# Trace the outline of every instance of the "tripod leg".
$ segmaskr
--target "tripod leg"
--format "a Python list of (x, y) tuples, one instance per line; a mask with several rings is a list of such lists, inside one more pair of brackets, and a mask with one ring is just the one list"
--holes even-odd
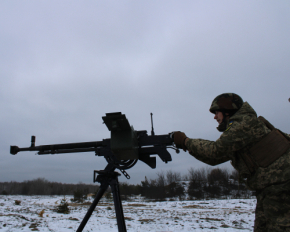
[(82, 232), (87, 222), (91, 216), (91, 215), (93, 212), (99, 201), (102, 197), (108, 187), (109, 184), (107, 183), (102, 183), (98, 192), (93, 202), (87, 212), (81, 223), (78, 228), (76, 232)]
[(125, 223), (123, 209), (120, 196), (119, 187), (117, 176), (110, 181), (110, 184), (113, 195), (114, 203), (116, 215), (118, 227), (118, 231), (121, 232), (126, 232), (126, 225)]

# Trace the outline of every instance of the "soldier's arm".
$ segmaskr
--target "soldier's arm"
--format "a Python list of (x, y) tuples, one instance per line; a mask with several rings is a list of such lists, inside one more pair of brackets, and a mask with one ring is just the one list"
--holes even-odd
[(220, 137), (217, 141), (212, 141), (201, 139), (188, 139), (184, 142), (190, 154), (199, 160), (206, 163), (210, 165), (216, 165), (230, 160), (232, 154), (237, 150), (241, 149), (247, 145), (251, 139), (251, 134), (249, 129), (249, 125), (242, 125), (236, 122), (234, 122)]
[(216, 165), (223, 163), (229, 160), (230, 159), (227, 153), (223, 153), (219, 154), (216, 147), (215, 142), (201, 139), (187, 139), (186, 142), (186, 146), (188, 149), (189, 153), (197, 159), (205, 163), (213, 166)]

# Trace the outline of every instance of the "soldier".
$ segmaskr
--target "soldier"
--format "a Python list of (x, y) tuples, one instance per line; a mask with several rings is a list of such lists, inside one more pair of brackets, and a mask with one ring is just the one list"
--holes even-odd
[(257, 203), (255, 213), (255, 222), (254, 231), (259, 232), (272, 231), (270, 232), (290, 231), (290, 135), (286, 134), (275, 128), (266, 120), (262, 116), (258, 117), (253, 108), (239, 96), (233, 93), (225, 93), (216, 97), (211, 104), (210, 111), (219, 124), (217, 128), (223, 134), (215, 141), (211, 141), (200, 139), (192, 139), (187, 137), (184, 133), (179, 131), (174, 133), (174, 142), (178, 148), (182, 148), (184, 151), (188, 150), (190, 154), (199, 160), (210, 165), (216, 165), (231, 160), (231, 164), (239, 173), (240, 180), (245, 182), (248, 188), (256, 191)]

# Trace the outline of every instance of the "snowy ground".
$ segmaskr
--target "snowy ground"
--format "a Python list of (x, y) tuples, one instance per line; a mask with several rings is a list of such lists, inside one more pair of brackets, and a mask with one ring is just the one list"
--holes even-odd
[[(145, 232), (150, 231), (212, 231), (227, 231), (253, 231), (254, 217), (254, 212), (256, 200), (252, 199), (220, 200), (198, 201), (178, 201), (156, 202), (146, 202), (139, 199), (135, 201), (124, 201), (123, 204), (125, 220), (126, 220), (127, 231)], [(53, 211), (60, 202), (63, 197), (59, 196), (0, 196), (0, 232), (4, 231), (8, 232), (21, 231), (60, 231), (64, 232), (69, 231), (76, 231), (89, 206), (87, 205), (70, 205), (71, 210), (70, 214), (60, 214)], [(83, 231), (100, 231), (104, 232), (111, 231), (118, 231), (117, 227), (113, 202), (104, 202), (100, 202)], [(21, 201), (20, 205), (15, 205), (15, 200)], [(44, 211), (42, 218), (40, 213), (43, 209)], [(66, 197), (68, 200), (72, 197)]]

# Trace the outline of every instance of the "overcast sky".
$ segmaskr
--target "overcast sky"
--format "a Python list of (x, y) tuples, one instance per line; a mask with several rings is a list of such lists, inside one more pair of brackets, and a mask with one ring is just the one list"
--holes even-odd
[[(137, 130), (151, 131), (150, 115), (152, 111), (156, 134), (165, 134), (177, 130), (184, 131), (189, 137), (216, 140), (221, 135), (216, 129), (217, 124), (209, 110), (212, 100), (218, 95), (225, 92), (236, 92), (255, 109), (258, 115), (262, 115), (278, 128), (290, 134), (289, 116), (290, 112), (290, 87), (290, 42), (290, 1), (214, 1), (182, 1), (110, 1), (40, 0), (21, 1), (5, 0), (0, 2), (0, 111), (0, 181), (21, 181), (34, 179), (40, 177), (53, 181), (68, 183), (92, 183), (94, 170), (101, 170), (107, 165), (103, 157), (96, 157), (94, 153), (64, 154), (41, 156), (36, 156), (34, 152), (22, 152), (13, 157), (9, 152), (10, 146), (29, 147), (31, 134), (36, 136), (36, 145), (93, 141), (98, 141), (111, 136), (101, 117), (110, 112), (121, 112), (126, 115), (130, 123)], [(140, 161), (128, 172), (131, 177), (128, 183), (140, 183), (146, 176), (150, 179), (157, 178), (156, 173), (169, 170), (186, 174), (189, 168), (208, 167), (183, 151), (179, 154), (171, 152), (173, 161), (165, 165), (158, 157), (157, 168), (152, 169)], [(219, 167), (232, 168), (228, 162)], [(119, 181), (127, 181), (123, 175)]]

